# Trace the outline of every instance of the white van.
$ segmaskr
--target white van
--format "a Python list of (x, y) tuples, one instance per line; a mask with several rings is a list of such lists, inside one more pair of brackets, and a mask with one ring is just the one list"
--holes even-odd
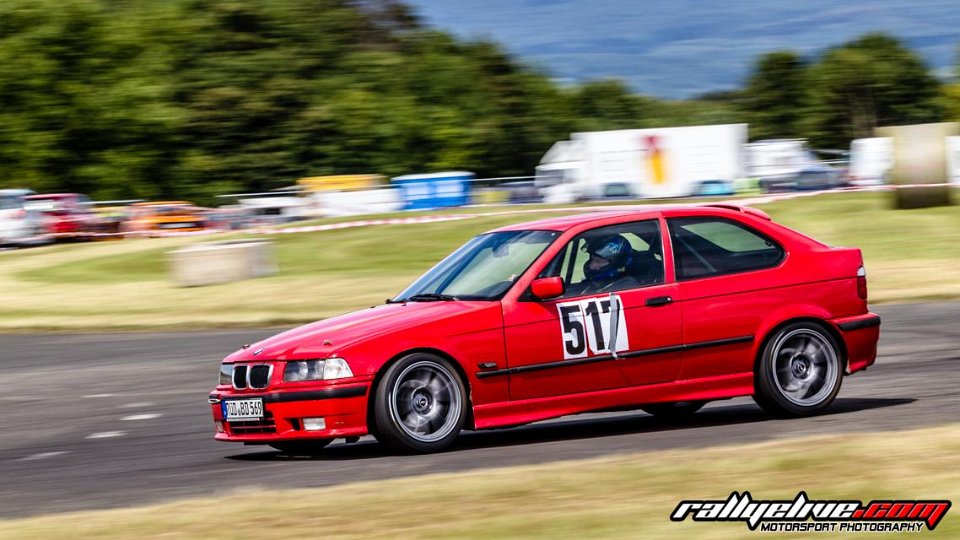
[(34, 195), (33, 191), (25, 189), (5, 189), (0, 191), (0, 246), (20, 246), (41, 244), (49, 241), (43, 215), (39, 212), (26, 207), (24, 198), (29, 195)]

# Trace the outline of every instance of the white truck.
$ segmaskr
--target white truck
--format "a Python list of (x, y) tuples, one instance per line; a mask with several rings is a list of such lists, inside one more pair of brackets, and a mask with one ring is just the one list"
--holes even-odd
[[(893, 139), (886, 137), (872, 137), (852, 140), (850, 150), (850, 168), (849, 173), (852, 185), (874, 185), (886, 183), (886, 176), (893, 164)], [(960, 136), (952, 136), (947, 138), (947, 163), (950, 183), (960, 185)]]
[(639, 129), (573, 133), (569, 140), (556, 142), (544, 156), (536, 170), (535, 184), (543, 193), (545, 202), (563, 203), (586, 199), (682, 197), (701, 194), (716, 195), (732, 193), (734, 181), (744, 176), (743, 147), (747, 139), (747, 124), (721, 125)]
[(892, 166), (893, 156), (893, 142), (891, 138), (885, 137), (871, 137), (851, 140), (849, 170), (848, 174), (852, 185), (864, 186), (877, 185), (885, 183), (887, 173)]

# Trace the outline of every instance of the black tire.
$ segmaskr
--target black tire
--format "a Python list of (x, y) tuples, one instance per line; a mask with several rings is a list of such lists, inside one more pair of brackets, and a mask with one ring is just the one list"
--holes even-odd
[(811, 322), (798, 322), (785, 325), (769, 338), (761, 354), (755, 375), (756, 393), (753, 397), (756, 403), (768, 413), (777, 417), (793, 417), (813, 415), (821, 412), (833, 402), (841, 387), (845, 364), (841, 349), (829, 331), (819, 324)]
[(317, 455), (324, 448), (332, 442), (332, 439), (318, 439), (314, 440), (308, 440), (284, 442), (270, 443), (269, 446), (285, 454), (292, 456), (310, 456)]
[(374, 411), (375, 435), (380, 442), (397, 451), (426, 453), (439, 451), (450, 445), (455, 439), (464, 425), (467, 414), (468, 402), (466, 389), (457, 371), (449, 361), (436, 355), (427, 353), (412, 353), (395, 362), (386, 370), (375, 391)]
[(670, 419), (681, 419), (690, 417), (702, 408), (707, 403), (704, 401), (686, 401), (682, 402), (656, 403), (643, 406), (641, 410), (659, 418)]

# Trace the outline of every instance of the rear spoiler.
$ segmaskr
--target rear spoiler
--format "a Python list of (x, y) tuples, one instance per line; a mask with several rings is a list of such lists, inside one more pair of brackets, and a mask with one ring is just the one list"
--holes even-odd
[(758, 209), (746, 206), (742, 206), (731, 204), (714, 203), (703, 205), (709, 207), (725, 209), (739, 212), (763, 219), (768, 221), (772, 221), (772, 218), (766, 213)]

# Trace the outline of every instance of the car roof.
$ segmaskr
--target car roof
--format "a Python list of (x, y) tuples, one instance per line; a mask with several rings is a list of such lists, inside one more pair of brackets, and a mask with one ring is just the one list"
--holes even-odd
[[(491, 232), (526, 230), (541, 230), (564, 231), (584, 224), (621, 221), (625, 218), (636, 219), (652, 219), (662, 214), (667, 217), (678, 215), (690, 216), (701, 215), (720, 215), (745, 214), (770, 221), (770, 217), (762, 211), (751, 207), (725, 203), (706, 203), (700, 204), (652, 205), (634, 205), (626, 206), (621, 210), (607, 210), (588, 212), (548, 218), (501, 227)], [(570, 208), (572, 212), (577, 208)]]
[[(582, 224), (627, 216), (631, 216), (641, 219), (648, 216), (653, 217), (657, 215), (659, 208), (651, 206), (643, 209), (597, 211), (553, 217), (509, 225), (496, 229), (496, 232), (522, 230), (543, 230), (564, 231)], [(571, 209), (571, 211), (577, 211), (576, 207)]]

